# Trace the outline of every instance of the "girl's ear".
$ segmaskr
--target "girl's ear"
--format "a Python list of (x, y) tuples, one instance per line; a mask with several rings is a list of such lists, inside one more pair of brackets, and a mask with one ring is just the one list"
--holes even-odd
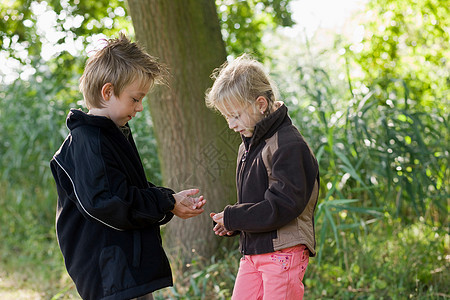
[(102, 88), (101, 93), (103, 100), (108, 101), (113, 94), (113, 87), (112, 83), (105, 83)]
[(268, 109), (268, 102), (266, 98), (262, 96), (259, 96), (256, 100), (256, 106), (261, 114), (265, 114)]

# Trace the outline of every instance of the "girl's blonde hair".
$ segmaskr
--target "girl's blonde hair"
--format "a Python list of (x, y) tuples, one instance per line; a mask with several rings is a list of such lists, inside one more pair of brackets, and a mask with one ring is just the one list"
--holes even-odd
[(153, 57), (147, 53), (137, 44), (131, 41), (121, 32), (118, 37), (113, 39), (105, 40), (106, 46), (97, 52), (88, 59), (84, 72), (80, 79), (79, 88), (83, 95), (87, 108), (103, 108), (104, 104), (101, 91), (104, 84), (109, 83), (113, 84), (113, 91), (115, 95), (119, 96), (126, 86), (136, 81), (140, 82), (142, 87), (146, 85), (163, 82), (167, 72), (166, 68)]
[(270, 110), (276, 100), (276, 87), (270, 78), (270, 76), (266, 73), (262, 64), (254, 59), (249, 54), (243, 54), (232, 61), (224, 63), (221, 67), (214, 70), (211, 76), (215, 81), (212, 87), (206, 91), (206, 96), (205, 100), (207, 107), (222, 111), (227, 106), (237, 103), (244, 105), (250, 104), (253, 105), (259, 96), (265, 97), (268, 102)]

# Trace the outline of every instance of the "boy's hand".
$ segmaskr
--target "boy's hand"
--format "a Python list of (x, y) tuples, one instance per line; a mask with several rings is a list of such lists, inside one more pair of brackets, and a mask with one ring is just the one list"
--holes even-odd
[(200, 214), (204, 211), (202, 208), (206, 203), (206, 201), (202, 195), (198, 197), (188, 197), (198, 193), (200, 191), (197, 189), (191, 189), (187, 190), (184, 190), (172, 195), (176, 201), (174, 208), (171, 212), (175, 215), (183, 219), (187, 219), (196, 216)]
[(223, 223), (223, 217), (224, 213), (222, 212), (217, 214), (213, 212), (211, 214), (210, 212), (210, 217), (217, 223), (213, 229), (216, 235), (222, 236), (227, 235), (231, 235), (235, 232), (231, 231), (228, 231), (225, 227)]
[[(193, 209), (198, 209), (203, 207), (206, 202), (206, 201), (203, 196), (195, 197), (186, 196), (179, 202), (182, 204)], [(177, 194), (185, 193), (183, 192), (189, 193), (189, 191), (196, 191), (195, 193), (186, 195), (193, 195), (197, 193), (198, 193), (198, 189), (194, 189), (192, 190), (186, 190), (179, 193)]]

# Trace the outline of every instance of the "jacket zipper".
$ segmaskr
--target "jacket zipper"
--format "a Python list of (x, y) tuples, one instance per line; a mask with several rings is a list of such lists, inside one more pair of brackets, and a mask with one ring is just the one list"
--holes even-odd
[[(246, 149), (241, 159), (241, 167), (239, 171), (239, 179), (240, 187), (239, 189), (240, 199), (242, 199), (242, 177), (243, 171), (245, 167), (246, 161), (250, 149), (250, 145), (247, 151)], [(245, 255), (246, 245), (246, 236), (244, 231), (241, 231), (242, 235), (243, 235), (242, 254), (243, 255)]]

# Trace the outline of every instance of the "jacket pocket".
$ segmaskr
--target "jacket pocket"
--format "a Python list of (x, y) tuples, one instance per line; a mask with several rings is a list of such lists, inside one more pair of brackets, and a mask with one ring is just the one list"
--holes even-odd
[(298, 219), (296, 218), (284, 226), (278, 229), (277, 232), (277, 238), (273, 240), (275, 250), (276, 249), (282, 249), (288, 247), (293, 246), (299, 243), (300, 242), (299, 238)]
[(104, 295), (109, 295), (121, 290), (131, 287), (135, 286), (136, 284), (134, 279), (129, 268), (125, 254), (120, 247), (116, 246), (111, 246), (103, 249), (100, 255), (99, 261), (99, 265), (102, 279), (102, 283)]

